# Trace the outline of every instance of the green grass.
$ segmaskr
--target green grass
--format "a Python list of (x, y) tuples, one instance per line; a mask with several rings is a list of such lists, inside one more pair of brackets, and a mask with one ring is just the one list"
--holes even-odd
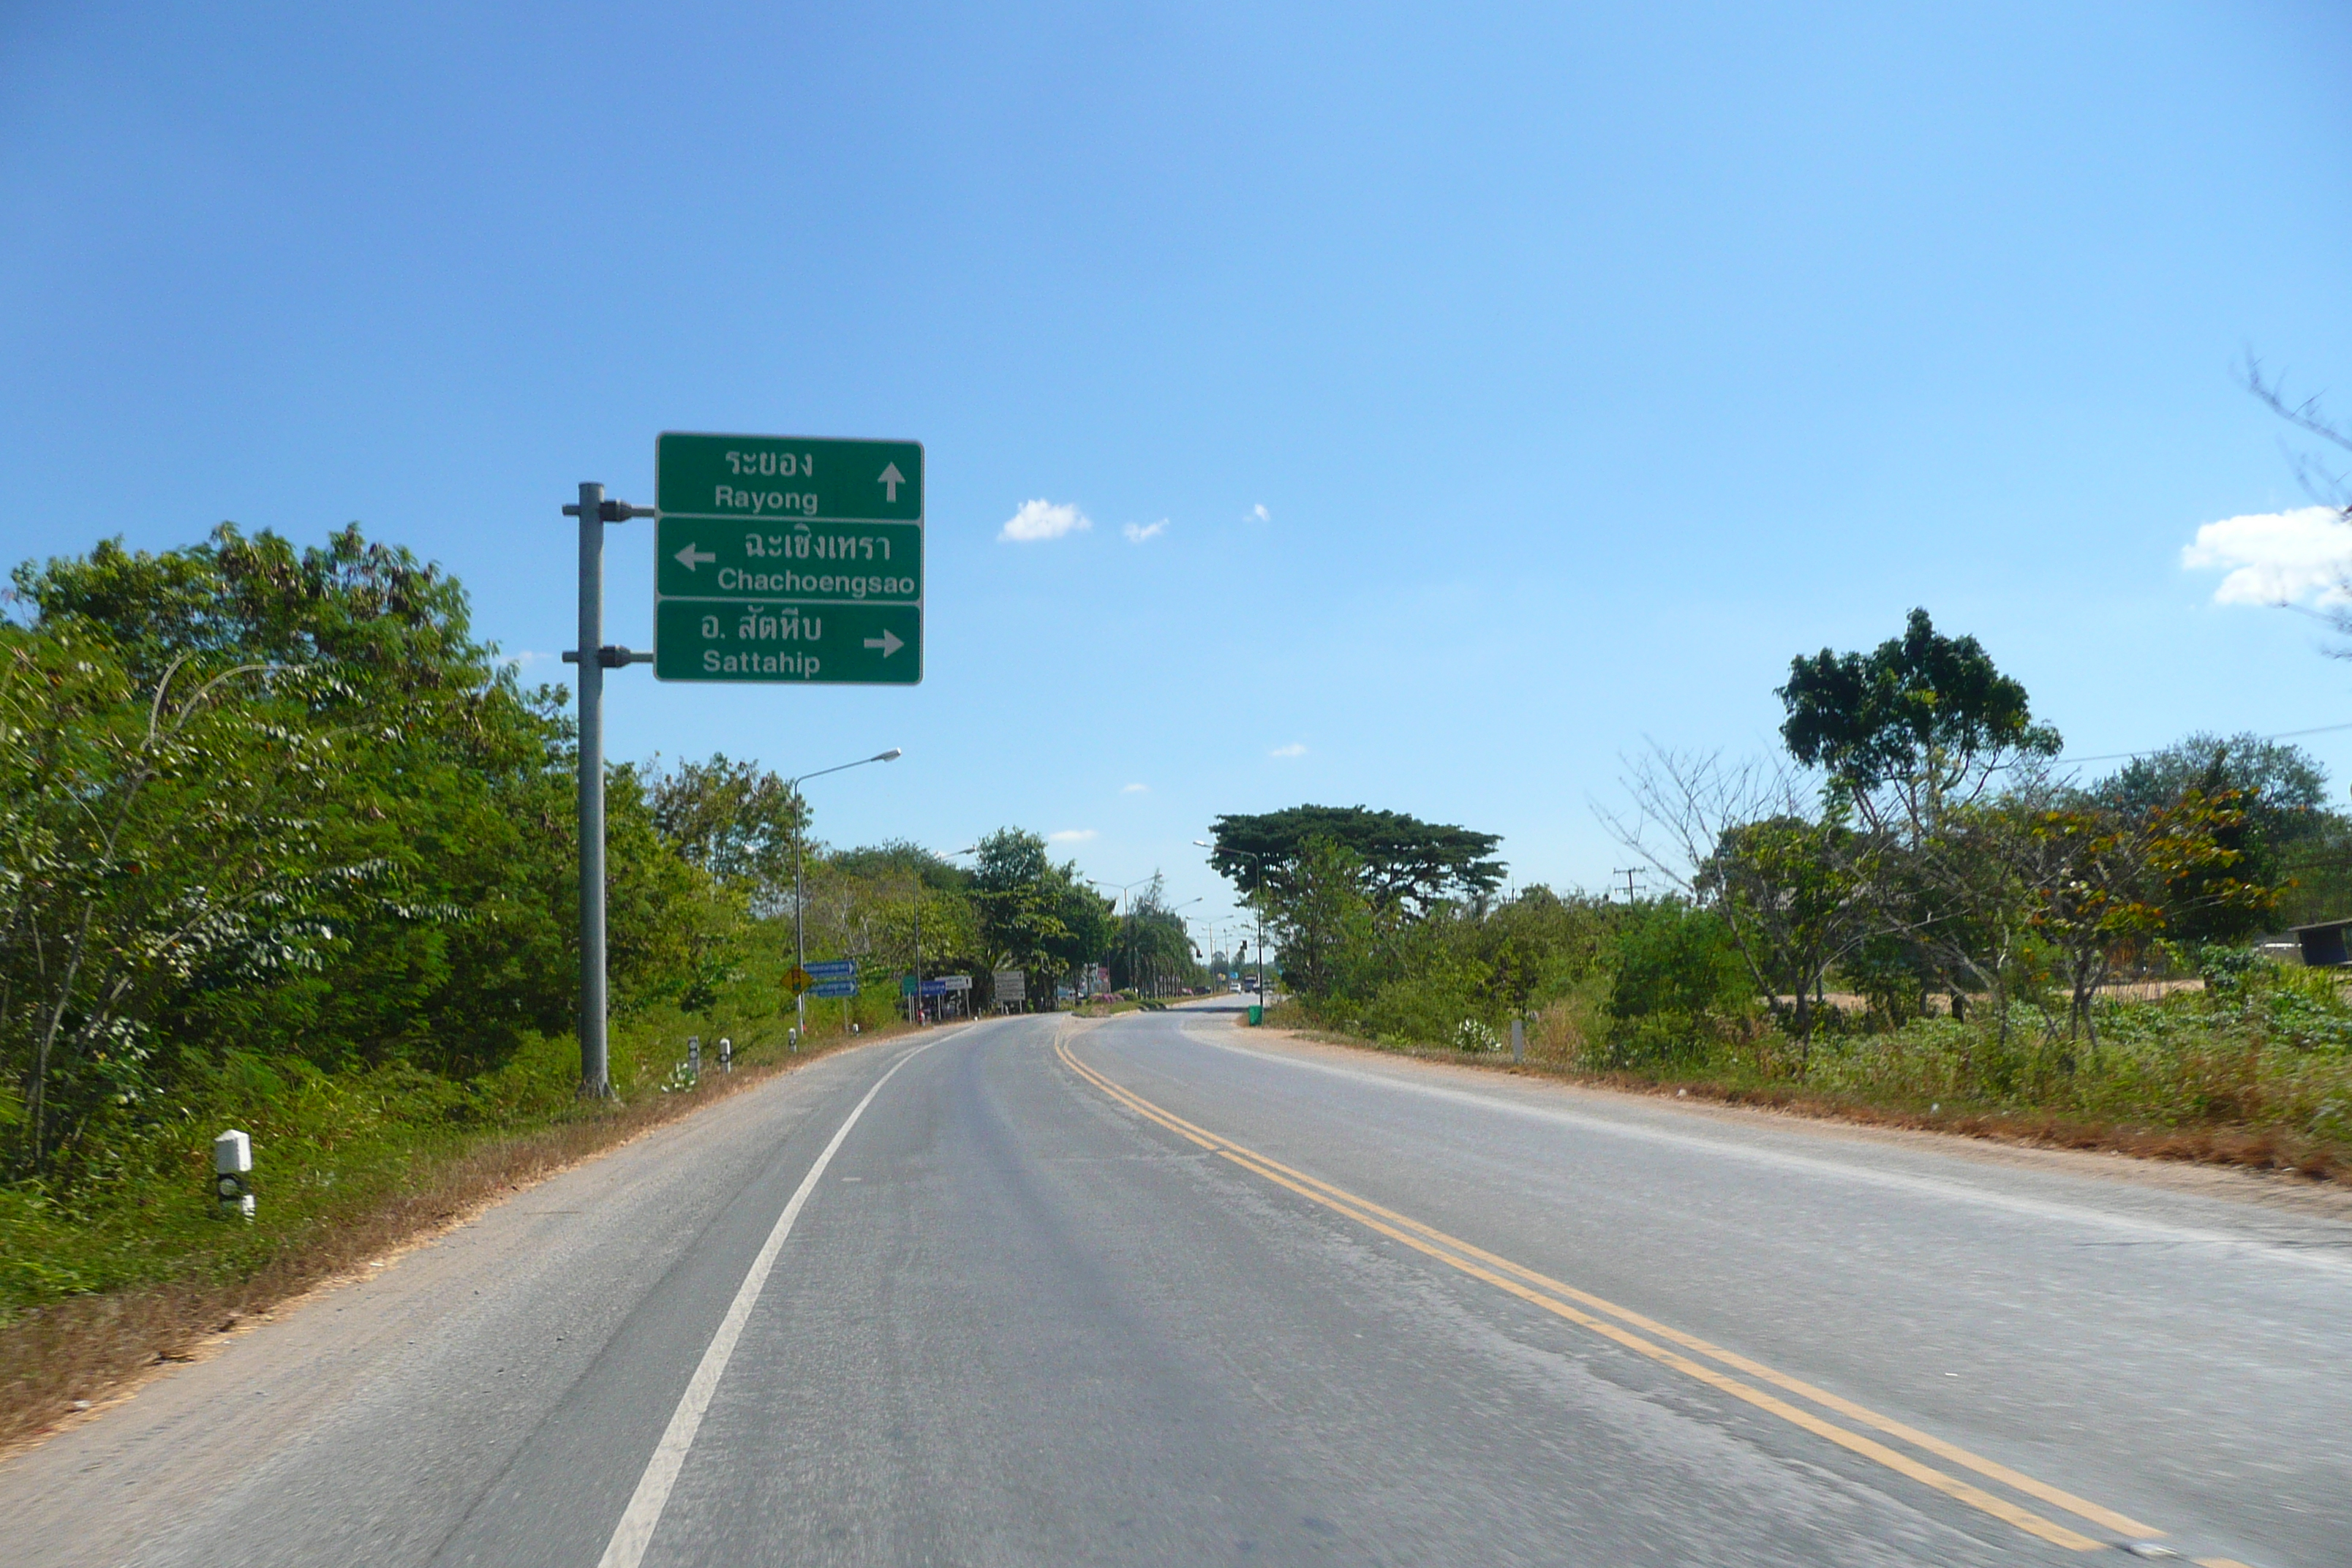
[[(356, 1224), (432, 1181), (435, 1171), (496, 1143), (574, 1124), (632, 1120), (632, 1102), (690, 1092), (683, 1070), (689, 1034), (702, 1037), (705, 1077), (718, 1073), (718, 1038), (731, 1037), (740, 1068), (782, 1059), (793, 1015), (778, 1002), (777, 963), (768, 963), (727, 989), (712, 1013), (692, 1016), (661, 1006), (614, 1023), (608, 1052), (619, 1105), (577, 1100), (578, 1047), (572, 1037), (532, 1037), (498, 1070), (461, 1082), (402, 1064), (328, 1073), (298, 1059), (234, 1054), (205, 1080), (184, 1086), (163, 1119), (112, 1131), (102, 1162), (62, 1193), (28, 1182), (0, 1187), (0, 1323), (31, 1306), (185, 1280), (210, 1284), (253, 1277), (338, 1228)], [(223, 1218), (210, 1187), (212, 1138), (232, 1127), (253, 1137), (257, 1214), (252, 1222)], [(847, 1037), (843, 1003), (811, 1003), (811, 1049)], [(870, 1031), (892, 1022), (897, 997), (878, 992), (855, 999), (849, 1014)]]

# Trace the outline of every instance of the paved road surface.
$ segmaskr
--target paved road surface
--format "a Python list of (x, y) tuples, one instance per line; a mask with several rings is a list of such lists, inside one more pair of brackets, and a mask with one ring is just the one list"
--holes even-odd
[(2352, 1563), (2352, 1225), (2315, 1212), (2102, 1174), (2108, 1167), (1708, 1111), (1273, 1040), (1211, 1013), (1006, 1020), (835, 1056), (544, 1184), (0, 1469), (1, 1554), (14, 1564), (678, 1564), (1479, 1563), (1961, 1564), (2111, 1561), (2132, 1540), (2259, 1568)]

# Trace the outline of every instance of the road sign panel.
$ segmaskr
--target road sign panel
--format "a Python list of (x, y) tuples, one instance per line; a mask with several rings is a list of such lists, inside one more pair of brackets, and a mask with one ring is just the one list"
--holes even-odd
[(803, 603), (866, 602), (921, 603), (923, 533), (920, 524), (780, 521), (747, 521), (664, 515), (656, 524), (656, 595), (662, 598), (787, 599)]
[(784, 987), (791, 995), (797, 996), (812, 988), (815, 982), (806, 970), (796, 966), (786, 973), (783, 980)]
[(773, 521), (827, 520), (920, 522), (924, 515), (923, 447), (919, 442), (667, 432), (657, 437), (656, 505), (659, 513)]
[(843, 959), (839, 960), (814, 960), (805, 962), (801, 967), (819, 982), (856, 977), (856, 966), (855, 960)]
[(856, 978), (819, 981), (809, 994), (817, 999), (845, 999), (857, 996), (860, 993), (859, 984)]
[(657, 437), (655, 673), (659, 679), (755, 683), (917, 684), (922, 679), (924, 460), (919, 443), (671, 433)]
[(656, 603), (656, 675), (662, 679), (742, 682), (916, 684), (921, 679), (921, 613), (919, 605), (814, 605), (665, 599)]

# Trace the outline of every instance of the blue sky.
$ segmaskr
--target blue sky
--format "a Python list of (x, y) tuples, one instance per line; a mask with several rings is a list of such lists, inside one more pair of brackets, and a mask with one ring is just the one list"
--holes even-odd
[[(2323, 591), (2330, 537), (2289, 520), (2209, 533), (2204, 568), (2182, 564), (2201, 527), (2306, 507), (2272, 420), (2231, 380), (2247, 349), (2351, 416), (2352, 12), (2336, 4), (1877, 6), (181, 6), (18, 4), (0, 11), (0, 457), (7, 559), (82, 549), (108, 533), (152, 549), (191, 541), (223, 518), (310, 541), (350, 519), (446, 564), (473, 588), (479, 628), (548, 679), (571, 637), (572, 539), (557, 510), (581, 479), (650, 500), (654, 435), (666, 428), (920, 438), (929, 460), (928, 679), (915, 690), (658, 686), (641, 669), (613, 679), (612, 754), (730, 752), (794, 773), (898, 744), (905, 760), (811, 785), (823, 833), (841, 843), (905, 836), (950, 850), (1003, 823), (1038, 829), (1111, 883), (1164, 871), (1195, 914), (1228, 906), (1189, 844), (1219, 812), (1361, 802), (1500, 832), (1517, 879), (1598, 887), (1623, 859), (1591, 808), (1617, 799), (1618, 755), (1644, 742), (1767, 751), (1790, 657), (1889, 637), (1914, 604), (1983, 640), (2081, 755), (2147, 748), (2198, 728), (2278, 732), (2352, 720), (2352, 678), (2313, 620), (2237, 600)], [(651, 526), (611, 531), (607, 634), (649, 643)], [(1030, 501), (1087, 520), (1050, 539), (1002, 537)], [(2309, 744), (2352, 783), (2352, 730)]]

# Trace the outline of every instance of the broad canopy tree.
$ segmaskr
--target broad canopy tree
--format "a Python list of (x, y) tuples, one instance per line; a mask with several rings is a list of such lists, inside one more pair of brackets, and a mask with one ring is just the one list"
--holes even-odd
[(1832, 788), (1850, 801), (1870, 828), (1927, 831), (1937, 811), (1981, 799), (2005, 769), (2021, 761), (2053, 757), (2062, 746), (2056, 730), (2033, 722), (2024, 686), (2000, 672), (1975, 637), (1949, 637), (1937, 632), (1926, 609), (1913, 609), (1902, 637), (1885, 641), (1871, 653), (1822, 651), (1792, 660), (1789, 681), (1777, 690), (1787, 714), (1780, 733), (1790, 753), (1800, 764), (1822, 770)]
[(1360, 892), (1377, 909), (1402, 908), (1414, 916), (1425, 915), (1439, 903), (1454, 898), (1475, 902), (1490, 898), (1505, 879), (1506, 863), (1492, 857), (1501, 837), (1449, 825), (1426, 823), (1403, 813), (1307, 805), (1266, 814), (1221, 816), (1213, 826), (1212, 865), (1249, 897), (1269, 892), (1278, 904), (1299, 894), (1308, 844), (1318, 841), (1346, 852), (1358, 864)]

